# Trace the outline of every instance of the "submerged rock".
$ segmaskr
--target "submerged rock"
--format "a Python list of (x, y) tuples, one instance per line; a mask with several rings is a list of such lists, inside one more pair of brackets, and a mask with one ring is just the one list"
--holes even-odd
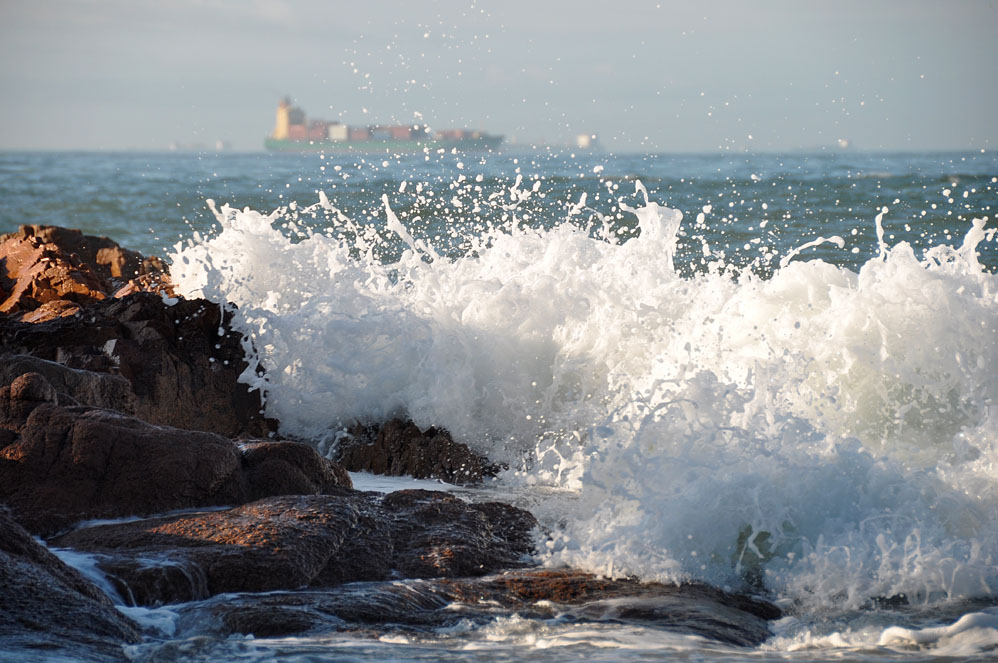
[(137, 626), (114, 608), (107, 596), (73, 569), (66, 566), (0, 509), (0, 644), (3, 654), (29, 660), (41, 660), (46, 657), (97, 661), (126, 660), (121, 645), (138, 642), (140, 638)]
[(473, 452), (467, 445), (454, 441), (446, 430), (433, 428), (422, 431), (413, 422), (401, 419), (392, 419), (383, 425), (370, 428), (356, 427), (349, 438), (340, 441), (334, 455), (335, 460), (351, 471), (362, 471), (385, 475), (398, 476), (407, 475), (422, 479), (438, 479), (457, 485), (478, 484), (486, 477), (495, 475), (501, 468), (489, 463), (488, 459)]
[(394, 577), (442, 577), (477, 576), (523, 565), (533, 550), (531, 532), (537, 523), (528, 512), (498, 503), (469, 504), (449, 494), (429, 491), (401, 491), (385, 496), (340, 488), (340, 494), (269, 498), (229, 510), (89, 527), (54, 538), (54, 544), (100, 554), (99, 565), (132, 603), (143, 605), (201, 599), (220, 593), (335, 586), (346, 582), (384, 580)]
[(513, 609), (530, 609), (540, 602), (549, 602), (557, 606), (557, 615), (587, 621), (605, 621), (659, 626), (669, 630), (700, 635), (729, 644), (749, 646), (762, 643), (770, 634), (767, 622), (781, 617), (782, 613), (773, 603), (741, 594), (733, 594), (708, 585), (696, 583), (669, 585), (658, 583), (644, 583), (631, 579), (609, 579), (578, 571), (558, 569), (519, 573), (509, 573), (482, 581), (467, 581), (443, 582), (453, 601), (480, 603), (495, 602)]
[(184, 634), (207, 633), (226, 635), (233, 633), (252, 634), (259, 637), (315, 633), (366, 627), (377, 633), (387, 630), (412, 629), (422, 632), (454, 626), (460, 622), (489, 623), (499, 616), (515, 614), (527, 619), (629, 624), (698, 636), (735, 646), (756, 646), (772, 635), (768, 623), (782, 615), (778, 608), (765, 600), (726, 592), (700, 584), (670, 585), (603, 578), (571, 569), (512, 570), (499, 575), (476, 578), (395, 581), (390, 583), (358, 584), (322, 591), (272, 593), (264, 596), (219, 597), (183, 608), (178, 626)]
[(282, 440), (240, 445), (220, 435), (148, 424), (115, 411), (81, 406), (64, 407), (56, 404), (58, 396), (53, 386), (40, 373), (26, 373), (0, 389), (0, 501), (7, 502), (21, 522), (32, 531), (48, 536), (80, 520), (140, 516), (180, 509), (241, 504), (255, 498), (283, 494), (317, 494), (352, 486), (347, 473), (306, 445)]

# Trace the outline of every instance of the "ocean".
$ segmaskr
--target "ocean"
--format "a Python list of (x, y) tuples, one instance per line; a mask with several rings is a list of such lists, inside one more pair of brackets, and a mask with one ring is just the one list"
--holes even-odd
[(775, 154), (647, 155), (526, 151), (491, 155), (436, 152), (415, 155), (0, 153), (0, 234), (25, 223), (58, 224), (110, 237), (126, 247), (167, 258), (181, 293), (234, 304), (250, 366), (243, 379), (266, 394), (266, 413), (281, 420), (282, 431), (330, 452), (347, 426), (405, 414), (421, 427), (437, 426), (510, 468), (484, 487), (460, 492), (471, 499), (503, 499), (532, 510), (549, 533), (536, 556), (538, 565), (567, 565), (607, 576), (669, 582), (695, 581), (769, 597), (787, 613), (759, 648), (736, 648), (650, 626), (515, 616), (427, 631), (333, 631), (296, 638), (223, 638), (201, 633), (181, 616), (190, 605), (126, 611), (161, 634), (127, 651), (134, 660), (372, 660), (817, 661), (994, 660), (998, 644), (998, 152), (878, 154), (847, 151)]

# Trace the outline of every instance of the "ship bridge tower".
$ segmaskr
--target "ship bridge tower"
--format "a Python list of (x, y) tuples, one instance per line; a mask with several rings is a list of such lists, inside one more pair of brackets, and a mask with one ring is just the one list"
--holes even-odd
[(277, 140), (286, 140), (289, 136), (290, 115), (291, 105), (290, 98), (286, 97), (279, 103), (276, 114), (276, 122), (272, 137)]

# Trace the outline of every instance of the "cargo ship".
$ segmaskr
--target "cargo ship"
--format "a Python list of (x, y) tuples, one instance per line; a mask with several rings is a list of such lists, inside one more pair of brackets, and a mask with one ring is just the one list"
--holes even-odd
[(291, 105), (290, 99), (284, 99), (278, 105), (275, 127), (271, 135), (264, 139), (264, 148), (270, 151), (299, 152), (342, 152), (379, 153), (420, 152), (426, 150), (490, 151), (500, 147), (504, 136), (489, 134), (481, 131), (464, 129), (449, 129), (433, 131), (425, 125), (370, 125), (361, 127), (315, 119), (308, 121), (304, 110)]

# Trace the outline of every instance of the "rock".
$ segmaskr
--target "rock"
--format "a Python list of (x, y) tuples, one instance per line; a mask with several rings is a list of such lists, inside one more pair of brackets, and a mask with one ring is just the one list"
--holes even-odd
[(193, 600), (220, 593), (266, 591), (307, 586), (330, 560), (356, 524), (358, 504), (332, 496), (285, 496), (256, 502), (229, 510), (82, 529), (57, 538), (56, 545), (101, 552), (108, 555), (99, 565), (120, 586), (119, 592), (138, 605)]
[[(204, 300), (183, 300), (168, 306), (158, 294), (140, 293), (84, 305), (77, 316), (30, 324), (0, 315), (0, 346), (8, 355), (0, 365), (8, 365), (13, 355), (26, 355), (108, 377), (88, 377), (49, 367), (29, 369), (45, 374), (59, 391), (78, 402), (116, 410), (139, 417), (151, 423), (231, 435), (265, 436), (276, 428), (276, 423), (264, 418), (259, 394), (238, 381), (246, 367), (241, 336), (230, 329), (231, 312)], [(8, 378), (13, 368), (0, 370)]]
[(0, 355), (0, 385), (9, 384), (25, 373), (34, 373), (43, 376), (57, 394), (57, 399), (50, 401), (65, 405), (87, 405), (107, 409), (114, 409), (127, 414), (133, 413), (135, 409), (135, 397), (127, 380), (118, 375), (71, 368), (62, 364), (26, 355)]
[[(118, 394), (114, 402), (95, 402), (84, 393), (63, 392), (80, 403), (112, 408), (158, 424), (216, 432), (231, 436), (242, 434), (263, 436), (275, 429), (275, 424), (264, 419), (259, 395), (237, 381), (246, 368), (241, 337), (227, 326), (232, 313), (202, 300), (182, 301), (170, 307), (162, 297), (173, 296), (166, 266), (159, 258), (146, 258), (107, 239), (60, 227), (33, 225), (0, 237), (0, 314), (0, 344), (4, 354), (27, 354), (75, 368), (117, 375), (128, 380), (133, 394)], [(68, 387), (82, 384), (75, 379)]]
[(452, 484), (463, 485), (478, 483), (486, 476), (494, 476), (501, 468), (492, 464), (484, 457), (474, 453), (465, 445), (454, 441), (447, 431), (434, 428), (422, 431), (411, 421), (394, 419), (375, 429), (354, 428), (352, 437), (341, 441), (336, 451), (335, 460), (349, 470), (396, 476), (408, 475), (417, 478), (428, 478), (439, 479)]
[(502, 569), (522, 566), (533, 548), (530, 531), (537, 523), (529, 513), (504, 505), (466, 503), (448, 494), (425, 491), (403, 491), (386, 496), (341, 489), (340, 494), (268, 498), (229, 510), (83, 528), (55, 538), (53, 544), (99, 553), (99, 566), (120, 588), (120, 593), (139, 605), (202, 599), (220, 593), (335, 586), (346, 582), (385, 580), (397, 574), (419, 577), (450, 577), (458, 575), (482, 575)]
[(404, 577), (416, 578), (478, 576), (500, 569), (520, 565), (522, 557), (533, 550), (532, 533), (537, 523), (533, 516), (524, 510), (498, 502), (468, 504), (451, 494), (422, 490), (404, 490), (389, 494), (382, 500), (382, 506), (395, 516), (396, 525), (393, 529), (394, 565)]
[(351, 485), (348, 474), (304, 444), (276, 441), (246, 444), (243, 448), (221, 435), (152, 425), (114, 411), (81, 406), (63, 407), (52, 402), (56, 397), (55, 390), (39, 373), (29, 373), (16, 378), (11, 385), (0, 389), (0, 430), (8, 431), (0, 438), (0, 501), (7, 502), (27, 529), (48, 536), (80, 520), (156, 514), (173, 510), (242, 504), (253, 498), (281, 494), (334, 492)]
[(170, 286), (165, 264), (157, 258), (145, 258), (136, 252), (122, 248), (107, 238), (84, 235), (80, 231), (53, 226), (25, 225), (15, 233), (0, 236), (0, 313), (16, 314), (26, 321), (37, 322), (77, 313), (80, 304), (108, 298), (124, 288), (126, 292), (140, 289), (156, 292), (169, 292)]
[(59, 406), (46, 402), (33, 408), (16, 440), (0, 449), (0, 499), (8, 503), (26, 528), (47, 536), (79, 520), (153, 514), (176, 509), (241, 503), (245, 494), (242, 482), (240, 453), (232, 441), (218, 435), (154, 426), (109, 410)]
[(57, 401), (57, 394), (55, 390), (45, 377), (35, 372), (28, 372), (14, 379), (9, 386), (11, 400), (15, 400), (42, 403), (51, 403)]
[(73, 569), (66, 566), (0, 509), (0, 639), (5, 660), (41, 660), (47, 656), (51, 659), (105, 661), (126, 660), (121, 647), (125, 644), (138, 642), (140, 638), (137, 626), (114, 608), (107, 596)]
[(358, 627), (373, 628), (375, 637), (381, 632), (402, 629), (417, 630), (440, 629), (468, 622), (485, 625), (504, 615), (562, 622), (606, 622), (629, 624), (699, 636), (730, 645), (756, 647), (772, 635), (767, 623), (782, 616), (778, 608), (765, 600), (726, 592), (699, 584), (670, 585), (601, 578), (572, 569), (531, 569), (478, 578), (411, 580), (347, 586), (311, 592), (276, 592), (265, 595), (219, 597), (180, 608), (179, 629), (184, 636), (207, 632), (223, 636), (234, 633), (277, 636), (341, 630), (357, 631)]
[(508, 573), (481, 581), (443, 581), (452, 600), (485, 603), (496, 602), (513, 610), (529, 609), (540, 601), (561, 606), (558, 611), (566, 618), (588, 621), (609, 621), (657, 626), (675, 631), (705, 636), (729, 644), (745, 646), (758, 645), (770, 636), (767, 622), (780, 618), (782, 614), (778, 607), (768, 601), (744, 595), (729, 593), (708, 585), (697, 583), (670, 585), (658, 583), (644, 583), (631, 579), (610, 579), (568, 569)]
[(352, 482), (346, 470), (341, 466), (321, 457), (312, 447), (302, 443), (287, 441), (259, 441), (242, 444), (242, 462), (247, 484), (247, 498), (251, 501), (274, 495), (320, 494), (332, 492), (335, 487), (352, 487)]
[(0, 387), (0, 427), (16, 432), (22, 428), (29, 415), (38, 405), (48, 402), (55, 402), (57, 398), (54, 388), (40, 373), (30, 372), (19, 376), (8, 385)]

